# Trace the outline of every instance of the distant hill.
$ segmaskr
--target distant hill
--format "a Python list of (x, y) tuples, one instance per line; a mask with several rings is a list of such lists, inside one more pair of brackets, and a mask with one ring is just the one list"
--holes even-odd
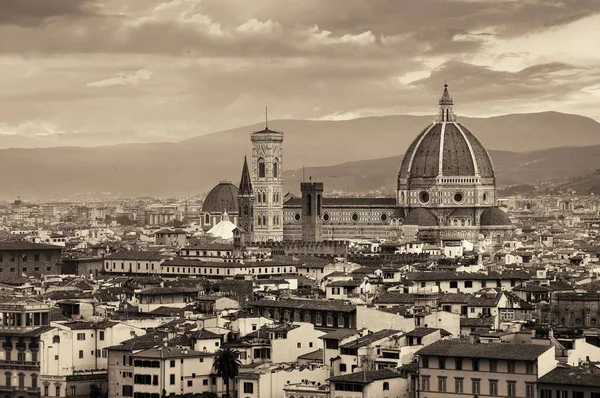
[[(76, 193), (91, 198), (101, 193), (124, 196), (144, 195), (161, 196), (191, 195), (208, 191), (220, 180), (227, 179), (238, 183), (244, 154), (250, 151), (249, 133), (263, 128), (260, 124), (196, 137), (177, 143), (127, 144), (87, 148), (69, 147), (0, 150), (0, 198), (11, 199), (19, 195), (25, 198), (64, 198)], [(421, 130), (432, 121), (433, 116), (387, 116), (341, 121), (321, 121), (277, 120), (269, 123), (270, 127), (285, 132), (284, 151), (287, 186), (294, 190), (301, 178), (301, 169), (305, 164), (307, 175), (322, 177), (331, 189), (360, 190), (375, 187), (394, 187), (401, 155)], [(597, 169), (600, 140), (600, 124), (588, 118), (552, 112), (532, 114), (509, 115), (489, 118), (460, 118), (492, 152), (500, 184), (515, 184), (530, 183), (560, 176), (571, 177)], [(311, 171), (313, 166), (321, 166), (320, 171)], [(568, 145), (577, 147), (550, 149)]]
[[(600, 145), (583, 148), (569, 147), (523, 153), (519, 153), (500, 151), (489, 151), (491, 157), (494, 164), (498, 186), (535, 184), (552, 179), (565, 179), (582, 177), (581, 184), (593, 183), (587, 180), (583, 173), (590, 173), (598, 167), (600, 156)], [(303, 176), (307, 179), (311, 176), (315, 179), (323, 181), (327, 191), (341, 191), (362, 192), (367, 191), (388, 190), (392, 193), (396, 184), (397, 173), (401, 164), (402, 156), (345, 163), (333, 166), (299, 169), (286, 172), (285, 177), (286, 188), (291, 192), (298, 192)]]
[(593, 172), (586, 174), (553, 184), (546, 188), (546, 191), (555, 192), (573, 190), (580, 194), (593, 194), (597, 195), (600, 194), (600, 169), (598, 169)]

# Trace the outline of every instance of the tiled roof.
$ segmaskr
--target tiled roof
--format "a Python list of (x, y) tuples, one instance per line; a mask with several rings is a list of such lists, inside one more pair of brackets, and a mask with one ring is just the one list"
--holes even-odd
[(96, 329), (107, 329), (119, 324), (118, 322), (106, 321), (95, 322), (85, 321), (74, 321), (72, 322), (62, 323), (62, 325), (67, 327), (72, 330)]
[(367, 346), (375, 342), (402, 332), (398, 330), (384, 329), (374, 333), (370, 333), (357, 339), (350, 342), (344, 344), (339, 347), (342, 348), (356, 349)]
[(409, 332), (405, 334), (406, 336), (411, 337), (423, 337), (433, 333), (439, 330), (440, 330), (440, 334), (441, 333), (443, 329), (420, 327), (421, 328), (416, 328)]
[(35, 243), (27, 241), (23, 241), (17, 240), (19, 241), (0, 241), (0, 251), (19, 250), (62, 250), (62, 246), (51, 245), (47, 244)]
[(598, 387), (600, 391), (600, 374), (594, 373), (590, 373), (587, 369), (572, 367), (557, 367), (538, 379), (538, 384), (549, 384), (568, 385), (577, 386)]
[(127, 260), (150, 261), (158, 261), (163, 259), (167, 257), (166, 255), (160, 252), (152, 251), (143, 251), (125, 250), (106, 256), (105, 259), (112, 260)]
[(222, 337), (218, 334), (217, 334), (205, 329), (199, 329), (201, 330), (191, 332), (190, 336), (198, 340), (216, 339), (220, 339)]
[(298, 359), (308, 360), (315, 361), (322, 361), (323, 357), (323, 349), (318, 349), (318, 350), (299, 356)]
[(307, 300), (297, 299), (289, 299), (285, 300), (259, 300), (248, 303), (250, 305), (256, 307), (279, 308), (297, 309), (318, 310), (344, 312), (350, 312), (355, 311), (356, 306), (351, 304), (344, 300), (317, 300), (311, 299)]
[(318, 338), (322, 339), (341, 340), (356, 334), (359, 333), (359, 330), (353, 329), (339, 328), (341, 329), (334, 330), (323, 335)]
[(460, 326), (463, 327), (491, 327), (494, 323), (494, 318), (490, 317), (488, 318), (460, 318)]
[(395, 371), (390, 369), (381, 369), (383, 370), (378, 370), (361, 372), (357, 372), (344, 375), (335, 376), (328, 379), (329, 382), (342, 382), (351, 383), (368, 384), (374, 381), (402, 377), (401, 373)]
[(162, 347), (154, 348), (147, 349), (139, 352), (133, 355), (133, 357), (146, 358), (169, 358), (196, 357), (202, 357), (215, 355), (212, 353), (206, 353), (187, 349), (183, 348), (171, 347), (166, 347)]
[(147, 295), (158, 295), (169, 294), (190, 293), (197, 293), (201, 291), (201, 289), (196, 287), (177, 287), (154, 287), (141, 291), (140, 294)]
[(381, 293), (374, 301), (375, 304), (413, 304), (416, 299), (416, 295), (412, 294), (394, 293)]
[(548, 345), (528, 344), (496, 343), (490, 343), (486, 344), (474, 343), (462, 340), (440, 340), (428, 346), (427, 346), (416, 352), (417, 355), (425, 355), (449, 357), (483, 358), (494, 359), (522, 360), (531, 361), (536, 359), (548, 350), (554, 350), (554, 347)]

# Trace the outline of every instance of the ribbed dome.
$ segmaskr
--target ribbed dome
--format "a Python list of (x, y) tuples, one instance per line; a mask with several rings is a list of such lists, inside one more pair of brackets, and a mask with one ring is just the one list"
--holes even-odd
[(477, 175), (484, 178), (494, 178), (494, 173), (492, 163), (488, 153), (476, 137), (466, 128), (462, 124), (455, 122), (437, 122), (424, 129), (417, 137), (409, 147), (403, 159), (400, 171), (400, 178), (433, 178), (439, 176), (460, 176), (473, 177)]
[(221, 182), (211, 190), (207, 196), (202, 206), (202, 212), (207, 213), (222, 213), (225, 211), (229, 213), (236, 213), (239, 211), (238, 200), (238, 188), (230, 182)]
[(496, 207), (492, 207), (482, 212), (480, 219), (480, 226), (502, 226), (513, 225), (508, 215), (503, 211)]
[(428, 210), (424, 208), (416, 208), (412, 209), (404, 221), (404, 225), (430, 226), (438, 226), (437, 218)]

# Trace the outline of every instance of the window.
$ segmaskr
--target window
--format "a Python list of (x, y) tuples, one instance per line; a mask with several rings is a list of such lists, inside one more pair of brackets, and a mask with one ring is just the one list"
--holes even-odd
[(439, 369), (445, 369), (446, 367), (446, 359), (440, 357), (439, 360)]
[(446, 377), (438, 377), (438, 391), (441, 392), (446, 392)]
[(479, 360), (475, 359), (473, 359), (472, 362), (472, 370), (475, 371), (479, 371)]
[(455, 369), (458, 370), (462, 370), (462, 358), (456, 358), (455, 363)]
[(301, 348), (301, 344), (299, 341), (297, 344), (297, 348)]
[(383, 391), (389, 391), (389, 384), (388, 382), (384, 382), (383, 385)]
[(572, 394), (572, 398), (584, 398), (584, 392), (582, 391), (573, 391)]
[(507, 396), (510, 397), (516, 397), (516, 382), (514, 381), (508, 381), (507, 384)]
[(424, 368), (428, 368), (429, 366), (429, 358), (427, 357), (422, 357), (422, 362), (421, 367)]
[(472, 391), (470, 391), (474, 394), (480, 394), (480, 379), (472, 379)]
[(428, 376), (423, 376), (422, 379), (421, 386), (421, 390), (424, 391), (430, 391), (430, 377)]
[(526, 365), (526, 373), (529, 374), (534, 374), (534, 363), (532, 362), (527, 362)]
[(77, 333), (77, 340), (82, 341), (80, 340), (85, 340), (86, 336), (85, 337), (85, 333)]
[(75, 396), (76, 394), (76, 386), (72, 385), (70, 387), (71, 392), (71, 396)]
[(455, 381), (455, 393), (463, 393), (463, 379), (461, 378), (456, 378)]
[(202, 386), (206, 386), (210, 383), (208, 383), (208, 379), (203, 379), (202, 384), (204, 385)]
[(56, 396), (59, 397), (61, 396), (61, 391), (60, 386), (57, 386), (55, 389)]
[(53, 344), (57, 344), (60, 343), (60, 336), (53, 336)]
[(507, 361), (507, 365), (508, 373), (515, 373), (515, 370), (516, 366), (515, 361)]
[(312, 348), (313, 346), (313, 342), (309, 342), (309, 348)]
[(492, 396), (497, 396), (498, 394), (498, 381), (496, 380), (490, 380), (489, 383), (489, 395)]
[(44, 388), (44, 395), (47, 396), (49, 395), (49, 386), (45, 385)]
[[(526, 383), (526, 398), (534, 398), (535, 394), (535, 392), (534, 394), (535, 389), (534, 385), (529, 383)], [(598, 398), (600, 398), (599, 396)]]
[(273, 177), (276, 178), (278, 177), (278, 164), (279, 163), (275, 162), (273, 164)]
[(495, 360), (489, 360), (490, 372), (497, 372), (497, 361)]
[(261, 178), (265, 178), (266, 176), (266, 167), (265, 162), (263, 158), (259, 158), (261, 159), (258, 159), (258, 177)]
[(122, 388), (122, 395), (125, 396), (129, 397), (133, 396), (133, 386), (125, 385), (123, 385)]
[(79, 357), (81, 360), (84, 356), (84, 354), (83, 350), (79, 350)]
[(188, 380), (187, 382), (187, 386), (190, 387), (194, 386), (193, 385), (193, 381), (192, 380)]
[(450, 281), (450, 288), (452, 288), (456, 289), (458, 286), (458, 282), (456, 281)]
[(253, 383), (251, 382), (244, 382), (243, 388), (244, 394), (253, 394)]
[(339, 371), (342, 372), (346, 372), (347, 370), (346, 364), (341, 363), (339, 366)]
[(104, 331), (100, 331), (99, 334), (99, 339), (100, 341), (104, 341), (105, 337), (105, 333)]
[(552, 398), (552, 390), (544, 389), (540, 389), (540, 398)]
[(175, 360), (171, 360), (170, 362), (170, 366), (171, 368), (175, 367)]
[(464, 282), (465, 288), (472, 288), (473, 286), (473, 282), (471, 281), (466, 281)]
[(175, 374), (170, 374), (170, 385), (174, 385), (175, 383)]

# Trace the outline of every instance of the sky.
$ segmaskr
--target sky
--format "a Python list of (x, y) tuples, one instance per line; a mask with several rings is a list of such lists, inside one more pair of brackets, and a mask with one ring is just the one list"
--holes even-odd
[(488, 116), (515, 113), (551, 111), (580, 114), (600, 121), (600, 0), (161, 0), (0, 0), (0, 140), (48, 144), (99, 145), (126, 142), (172, 141), (260, 122), (268, 105), (270, 119), (344, 120), (359, 117), (398, 114), (434, 114), (443, 84), (447, 80), (457, 115)]

